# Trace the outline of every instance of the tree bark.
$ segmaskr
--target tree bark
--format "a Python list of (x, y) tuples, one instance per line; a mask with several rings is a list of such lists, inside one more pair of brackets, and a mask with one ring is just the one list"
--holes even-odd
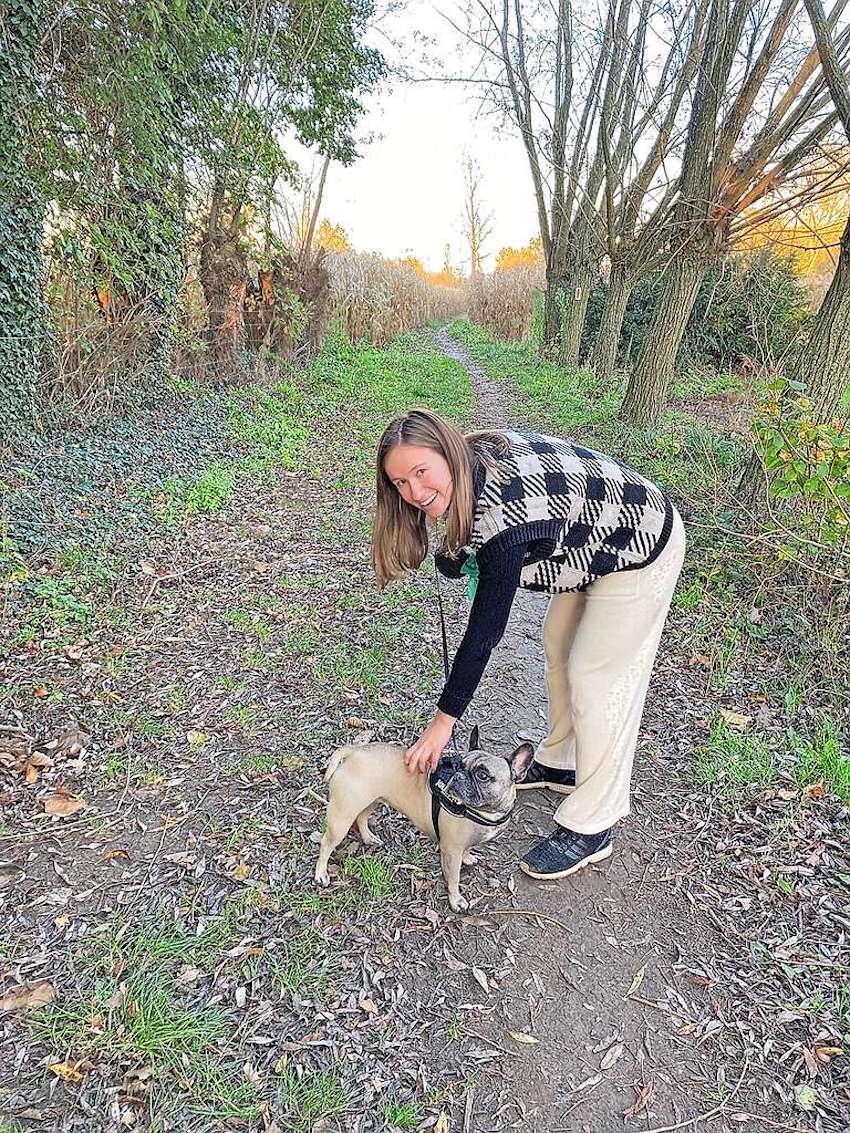
[(592, 354), (591, 365), (599, 382), (609, 382), (613, 377), (616, 367), (618, 349), (627, 305), (635, 280), (624, 263), (613, 262), (611, 268), (608, 291), (603, 308), (597, 337)]
[(595, 265), (582, 267), (575, 275), (575, 281), (566, 296), (567, 300), (561, 327), (559, 361), (562, 366), (573, 367), (578, 366), (581, 339), (590, 293), (597, 274)]
[(620, 418), (630, 424), (646, 428), (656, 426), (665, 408), (677, 353), (702, 280), (709, 266), (703, 257), (679, 255), (671, 264), (652, 320), (648, 328), (640, 354), (630, 378), (620, 411)]
[(841, 240), (838, 264), (829, 288), (815, 318), (807, 344), (801, 352), (794, 376), (804, 383), (813, 404), (812, 415), (815, 420), (825, 422), (833, 418), (838, 410), (841, 398), (850, 380), (850, 217), (849, 215)]
[(248, 279), (247, 259), (240, 245), (238, 234), (219, 225), (212, 215), (202, 244), (200, 262), (200, 279), (207, 305), (209, 322), (210, 371), (213, 382), (225, 383), (244, 376), (246, 331), (244, 310)]

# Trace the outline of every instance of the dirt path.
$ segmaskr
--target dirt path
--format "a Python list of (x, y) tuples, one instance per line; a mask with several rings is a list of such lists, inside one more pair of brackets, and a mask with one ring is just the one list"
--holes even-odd
[[(488, 967), (508, 948), (515, 955), (492, 998), (494, 1010), (482, 1029), (503, 1043), (509, 1030), (534, 1036), (533, 1045), (506, 1040), (515, 1052), (503, 1063), (504, 1081), (490, 1105), (484, 1102), (475, 1129), (492, 1129), (498, 1107), (517, 1097), (527, 1108), (527, 1127), (546, 1133), (561, 1127), (597, 1133), (622, 1129), (624, 1112), (640, 1098), (649, 1097), (642, 1120), (664, 1126), (698, 1115), (708, 1080), (703, 1056), (695, 1052), (691, 1036), (674, 1038), (659, 1011), (645, 1004), (683, 993), (672, 970), (680, 954), (697, 945), (687, 903), (669, 882), (671, 857), (659, 841), (651, 806), (664, 789), (664, 767), (647, 761), (645, 741), (637, 762), (634, 815), (621, 826), (612, 860), (563, 883), (536, 883), (515, 869), (516, 861), (539, 834), (551, 828), (549, 817), (561, 799), (545, 792), (523, 793), (515, 825), (489, 860), (503, 886), (512, 877), (517, 907), (541, 913), (541, 920), (511, 912), (494, 948), (480, 935), (474, 952), (489, 951)], [(514, 735), (539, 740), (545, 733), (545, 687), (543, 677), (542, 622), (546, 599), (522, 592), (517, 595), (508, 631), (492, 660), (467, 716), (504, 743)], [(501, 428), (517, 424), (498, 387), (443, 331), (437, 337), (447, 354), (467, 364), (479, 402), (478, 425)], [(705, 1019), (708, 1006), (687, 989), (687, 1018)], [(651, 695), (656, 704), (670, 659), (662, 655)]]
[[(794, 1113), (770, 1103), (769, 1080), (750, 1071), (740, 1048), (718, 1034), (732, 1022), (718, 996), (707, 993), (702, 961), (729, 947), (717, 924), (697, 912), (682, 883), (694, 860), (687, 851), (706, 830), (686, 805), (690, 785), (680, 776), (681, 754), (695, 745), (687, 723), (695, 708), (683, 678), (688, 656), (677, 637), (675, 609), (662, 644), (649, 696), (635, 767), (632, 814), (619, 828), (613, 859), (564, 882), (537, 884), (516, 869), (517, 860), (538, 835), (551, 829), (549, 817), (561, 800), (544, 792), (521, 793), (516, 822), (489, 857), (491, 883), (501, 896), (510, 885), (513, 900), (489, 899), (486, 906), (513, 907), (494, 919), (502, 925), (496, 935), (459, 926), (460, 954), (468, 963), (499, 971), (499, 980), (477, 1029), (511, 1050), (471, 1127), (481, 1131), (510, 1127), (504, 1116), (525, 1107), (522, 1127), (545, 1133), (566, 1129), (592, 1133), (613, 1133), (627, 1124), (639, 1128), (761, 1129), (797, 1127)], [(467, 717), (488, 736), (540, 739), (545, 733), (542, 627), (545, 599), (519, 592), (506, 635), (492, 659)], [(541, 425), (524, 419), (521, 405), (508, 406), (501, 388), (442, 330), (437, 338), (446, 353), (466, 365), (478, 398), (477, 424), (483, 426)], [(510, 1031), (532, 1036), (534, 1043), (511, 1040)]]

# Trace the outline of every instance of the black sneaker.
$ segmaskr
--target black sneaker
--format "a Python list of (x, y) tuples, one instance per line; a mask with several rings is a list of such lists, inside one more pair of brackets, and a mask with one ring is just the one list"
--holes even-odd
[(516, 783), (516, 788), (520, 790), (545, 787), (560, 793), (568, 794), (575, 790), (576, 785), (575, 770), (554, 768), (543, 765), (534, 760), (531, 764), (522, 781)]
[(604, 860), (612, 854), (612, 829), (595, 834), (581, 834), (557, 825), (555, 830), (531, 849), (520, 862), (521, 869), (533, 878), (554, 880), (568, 876), (586, 866)]

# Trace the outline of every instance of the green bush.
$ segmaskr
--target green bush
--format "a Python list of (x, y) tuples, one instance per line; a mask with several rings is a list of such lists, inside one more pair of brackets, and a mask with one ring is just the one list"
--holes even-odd
[[(727, 256), (709, 271), (702, 283), (680, 348), (677, 369), (685, 369), (690, 365), (730, 368), (742, 359), (750, 357), (760, 364), (774, 364), (791, 353), (810, 315), (806, 289), (791, 260), (768, 251)], [(662, 277), (659, 273), (638, 282), (630, 297), (623, 325), (617, 363), (622, 366), (638, 355), (658, 301)], [(599, 280), (589, 300), (581, 348), (583, 358), (589, 356), (598, 331), (608, 286), (604, 280)]]

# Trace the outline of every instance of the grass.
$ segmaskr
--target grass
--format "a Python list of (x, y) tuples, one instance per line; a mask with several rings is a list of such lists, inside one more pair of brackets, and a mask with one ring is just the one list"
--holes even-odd
[(346, 858), (343, 869), (344, 876), (359, 878), (370, 897), (377, 901), (383, 901), (389, 896), (393, 889), (394, 883), (394, 875), (390, 868), (380, 859), (367, 855), (353, 855)]
[[(327, 954), (327, 938), (324, 930), (314, 925), (307, 925), (282, 943), (282, 954), (274, 960), (273, 982), (278, 991), (296, 992), (302, 995), (316, 994), (323, 997), (333, 985), (338, 968), (335, 956)], [(323, 956), (323, 963), (317, 969), (316, 962)]]
[(397, 1129), (412, 1129), (417, 1127), (422, 1120), (423, 1116), (420, 1106), (414, 1099), (403, 1101), (390, 1100), (385, 1103), (384, 1114), (386, 1123), (391, 1127)]
[(764, 788), (774, 781), (776, 774), (774, 757), (765, 736), (756, 731), (741, 733), (734, 730), (721, 716), (717, 716), (712, 724), (707, 743), (694, 753), (693, 765), (696, 781), (705, 786), (718, 784), (731, 793), (737, 793), (748, 787)]
[(846, 806), (850, 806), (850, 755), (843, 749), (841, 737), (834, 721), (829, 716), (821, 719), (813, 735), (808, 739), (803, 738), (793, 729), (789, 729), (788, 737), (791, 749), (797, 757), (796, 779), (803, 788), (821, 783)]
[(308, 381), (319, 397), (335, 410), (344, 405), (353, 436), (345, 451), (336, 454), (336, 485), (341, 488), (372, 483), (373, 455), (379, 435), (391, 418), (414, 406), (425, 404), (447, 418), (460, 421), (469, 416), (474, 400), (468, 375), (459, 363), (446, 357), (427, 333), (411, 333), (401, 336), (383, 350), (361, 342), (354, 348), (339, 334), (329, 334), (321, 353), (309, 370)]
[(332, 1068), (299, 1074), (294, 1068), (282, 1065), (277, 1090), (279, 1100), (284, 1109), (289, 1124), (283, 1127), (298, 1133), (307, 1133), (323, 1118), (343, 1113), (351, 1106), (351, 1096), (341, 1070)]
[(51, 1061), (90, 1060), (119, 1067), (148, 1064), (153, 1071), (148, 1099), (152, 1119), (175, 1114), (175, 1106), (193, 1114), (215, 1114), (218, 1118), (249, 1119), (258, 1116), (256, 1088), (246, 1080), (229, 1040), (234, 1026), (233, 1014), (221, 1004), (197, 1002), (178, 982), (177, 965), (193, 965), (209, 973), (235, 939), (242, 910), (236, 904), (195, 933), (186, 926), (164, 920), (127, 924), (109, 923), (87, 940), (86, 950), (77, 960), (74, 988), (55, 1004), (31, 1014), (29, 1023), (36, 1036), (52, 1050)]

